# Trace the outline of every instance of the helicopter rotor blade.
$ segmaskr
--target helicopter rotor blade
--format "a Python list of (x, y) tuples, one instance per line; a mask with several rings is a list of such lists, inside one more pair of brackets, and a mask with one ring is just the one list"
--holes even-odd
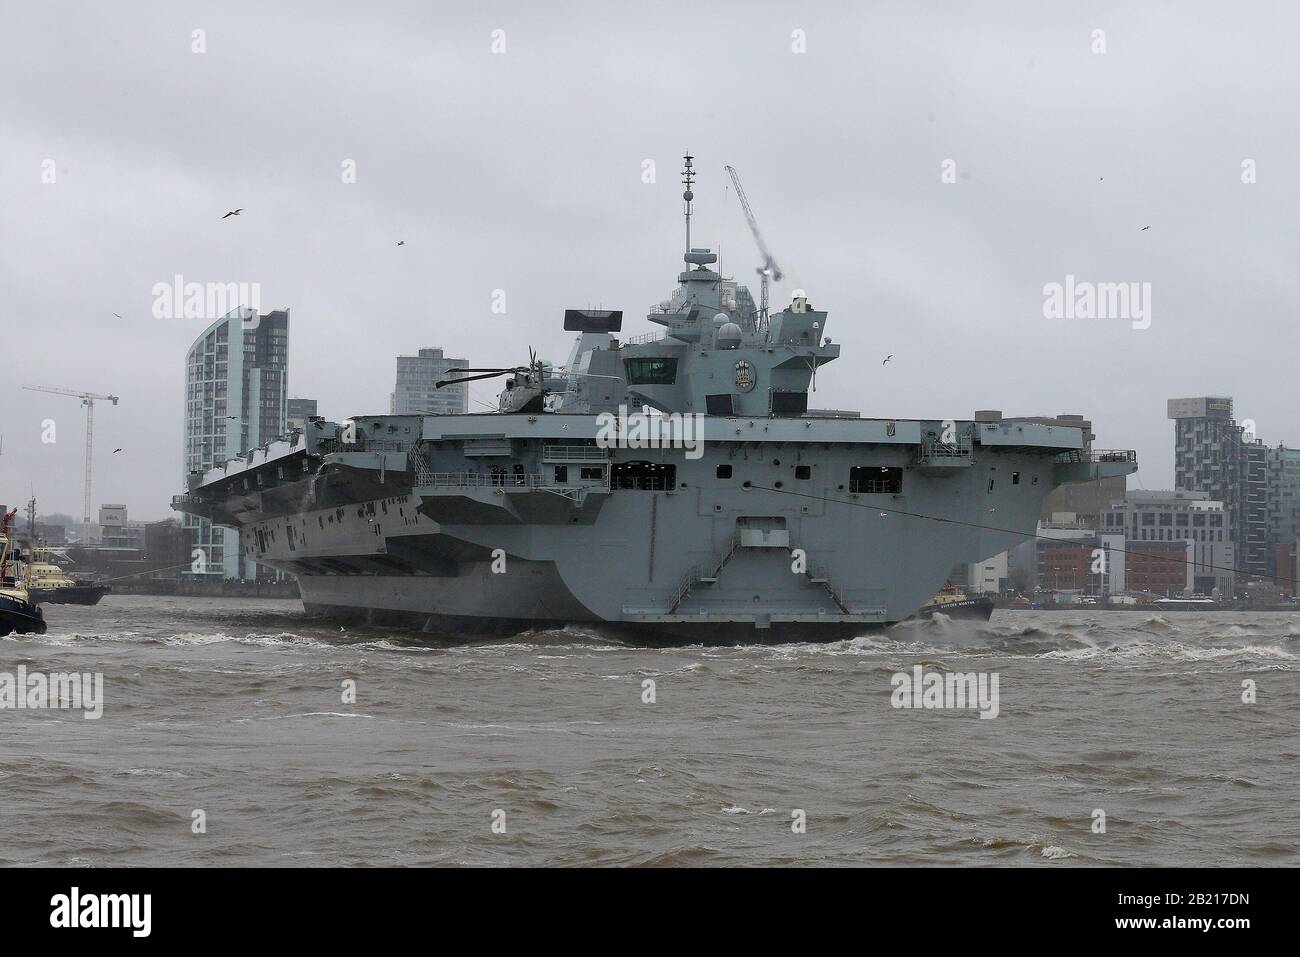
[(515, 368), (511, 368), (487, 373), (437, 381), (434, 387), (439, 389), (447, 385), (451, 385), (463, 382), (467, 382), (496, 377), (501, 375), (512, 374), (520, 374), (522, 370)]

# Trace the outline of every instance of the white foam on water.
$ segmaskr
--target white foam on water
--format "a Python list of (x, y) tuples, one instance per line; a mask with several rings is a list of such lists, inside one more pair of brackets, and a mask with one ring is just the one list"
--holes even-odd
[(133, 776), (174, 778), (185, 778), (187, 776), (181, 772), (173, 770), (148, 768), (130, 768), (115, 773), (120, 775)]

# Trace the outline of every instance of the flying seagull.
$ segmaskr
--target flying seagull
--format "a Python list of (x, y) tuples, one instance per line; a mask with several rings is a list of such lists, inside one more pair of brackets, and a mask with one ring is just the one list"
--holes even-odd
[(886, 364), (887, 363), (893, 358), (893, 354), (889, 354), (883, 361), (882, 359), (882, 365)]
[(1151, 228), (1150, 225), (1143, 225), (1145, 226), (1141, 227), (1139, 231), (1143, 231), (1147, 230)]
[(242, 212), (242, 208), (238, 208), (228, 212), (220, 219), (228, 218), (232, 216), (239, 216)]
[(403, 239), (402, 241), (398, 241), (396, 245), (401, 246), (405, 245), (405, 241)]
[(114, 451), (114, 455), (115, 454), (120, 452), (124, 450), (121, 448), (116, 448)]
[(114, 313), (112, 314), (117, 318), (121, 319), (122, 318), (120, 314)]

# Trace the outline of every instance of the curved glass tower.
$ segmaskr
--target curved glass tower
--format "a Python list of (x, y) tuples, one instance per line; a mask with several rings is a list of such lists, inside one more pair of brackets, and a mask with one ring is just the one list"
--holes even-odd
[[(247, 309), (238, 309), (217, 320), (196, 338), (186, 355), (185, 378), (184, 473), (203, 471), (287, 433), (287, 353), (289, 314), (287, 308), (260, 315)], [(241, 562), (238, 533), (186, 515), (185, 525), (196, 528), (196, 546), (204, 550), (207, 574), (236, 579), (254, 579), (257, 575), (255, 562)]]

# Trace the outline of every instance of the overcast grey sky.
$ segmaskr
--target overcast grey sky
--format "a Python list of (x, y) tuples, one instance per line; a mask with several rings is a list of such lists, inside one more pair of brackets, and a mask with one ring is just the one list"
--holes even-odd
[[(782, 305), (797, 286), (830, 315), (827, 330), (845, 354), (819, 374), (814, 406), (862, 409), (867, 416), (965, 418), (981, 407), (1019, 414), (1085, 412), (1095, 421), (1099, 447), (1138, 448), (1142, 466), (1131, 487), (1172, 484), (1170, 396), (1228, 393), (1267, 443), (1300, 444), (1296, 381), (1300, 171), (1298, 7), (1285, 3), (444, 3), (4, 3), (0, 5), (0, 327), (5, 348), (0, 503), (19, 504), (34, 486), (42, 512), (80, 513), (84, 416), (76, 400), (19, 390), (27, 382), (119, 394), (121, 405), (96, 407), (96, 502), (126, 502), (133, 518), (159, 519), (182, 482), (183, 353), (206, 321), (151, 317), (155, 282), (260, 282), (263, 308), (291, 307), (289, 394), (316, 398), (327, 417), (387, 411), (397, 354), (436, 344), (479, 365), (519, 362), (530, 343), (558, 363), (568, 352), (562, 309), (598, 303), (625, 310), (625, 332), (647, 331), (644, 313), (670, 292), (681, 265), (680, 154), (697, 155), (695, 245), (721, 245), (725, 271), (751, 279), (758, 260), (723, 167), (734, 164), (787, 279), (772, 295)], [(1044, 319), (1043, 286), (1071, 275), (1095, 282), (1151, 282), (1151, 328), (1118, 319)], [(507, 291), (507, 315), (490, 312), (495, 288)], [(41, 443), (45, 418), (57, 421), (57, 443)], [(657, 183), (642, 183), (643, 160), (657, 162)], [(357, 182), (341, 182), (345, 159), (356, 160)], [(192, 53), (193, 30), (205, 30), (206, 53)], [(1245, 159), (1254, 160), (1257, 183), (1241, 182)], [(46, 159), (55, 160), (56, 183), (41, 182)], [(956, 161), (956, 183), (941, 181), (947, 159)], [(493, 53), (493, 30), (504, 30), (505, 53)]]

